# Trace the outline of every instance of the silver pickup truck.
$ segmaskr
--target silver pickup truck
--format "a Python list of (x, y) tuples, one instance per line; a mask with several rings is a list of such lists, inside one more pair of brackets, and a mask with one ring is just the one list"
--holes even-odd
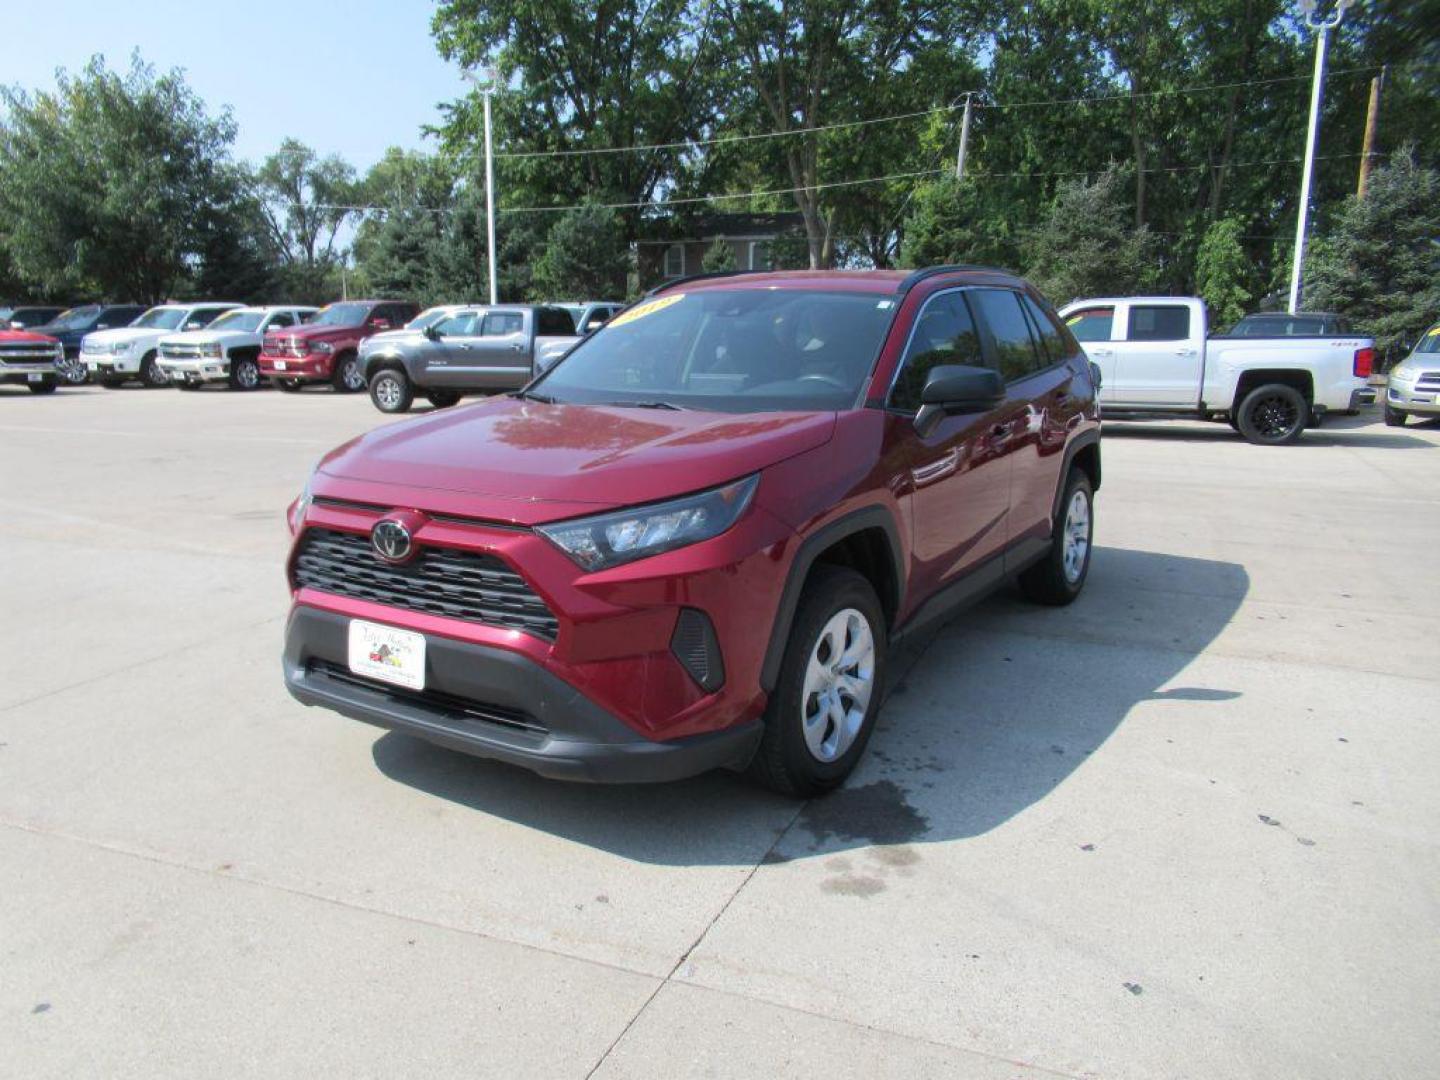
[(1350, 413), (1374, 402), (1375, 392), (1368, 384), (1375, 356), (1373, 339), (1353, 334), (1209, 337), (1205, 304), (1197, 298), (1155, 296), (1077, 299), (1058, 312), (1099, 370), (1102, 380), (1100, 400), (1105, 419), (1225, 419), (1252, 444), (1279, 445), (1295, 441), (1306, 427), (1319, 425), (1327, 411)]
[(547, 305), (470, 306), (422, 329), (378, 335), (361, 344), (359, 360), (374, 405), (384, 413), (403, 413), (409, 409), (417, 393), (423, 393), (436, 408), (453, 405), (466, 393), (492, 393), (520, 388), (553, 357), (564, 353), (579, 340), (572, 314), (563, 307)]

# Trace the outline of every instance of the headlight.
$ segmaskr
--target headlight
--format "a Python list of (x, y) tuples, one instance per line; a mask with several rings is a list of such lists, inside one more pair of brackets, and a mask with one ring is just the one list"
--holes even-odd
[(218, 344), (208, 344), (200, 346), (199, 355), (206, 357), (219, 357), (223, 355), (223, 351), (222, 346)]
[(311, 351), (315, 353), (326, 354), (331, 354), (334, 350), (333, 345), (325, 342), (314, 343)]
[(297, 535), (304, 522), (305, 517), (309, 507), (313, 501), (312, 489), (313, 475), (314, 469), (307, 479), (301, 493), (289, 506), (286, 513), (287, 523), (292, 535)]
[(716, 537), (731, 527), (748, 506), (758, 482), (758, 474), (716, 488), (666, 502), (538, 527), (536, 531), (563, 550), (582, 570), (597, 571)]
[(1413, 377), (1411, 370), (1403, 363), (1390, 370), (1389, 377), (1402, 381), (1410, 381)]

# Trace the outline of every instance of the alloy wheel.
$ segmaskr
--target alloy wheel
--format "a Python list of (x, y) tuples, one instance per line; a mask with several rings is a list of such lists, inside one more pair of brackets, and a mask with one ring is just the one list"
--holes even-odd
[(243, 389), (254, 389), (259, 383), (259, 373), (257, 364), (250, 360), (239, 360), (235, 369), (236, 381)]
[(380, 377), (373, 388), (374, 395), (377, 401), (384, 410), (389, 411), (398, 408), (402, 397), (401, 387), (396, 378), (392, 376), (386, 375)]
[(1272, 394), (1262, 398), (1252, 405), (1251, 420), (1258, 434), (1266, 440), (1277, 440), (1282, 439), (1291, 432), (1299, 421), (1299, 411), (1294, 402), (1281, 394)]
[(867, 617), (856, 608), (844, 608), (828, 620), (812, 648), (801, 699), (802, 729), (807, 748), (813, 757), (822, 762), (835, 762), (847, 752), (862, 729), (874, 689), (875, 675), (875, 639)]
[(358, 391), (364, 388), (365, 383), (356, 357), (350, 357), (344, 363), (342, 369), (342, 380), (346, 389), (350, 391)]
[(1066, 580), (1073, 585), (1080, 577), (1084, 569), (1090, 546), (1091, 536), (1091, 518), (1089, 501), (1085, 490), (1076, 490), (1068, 505), (1062, 535), (1062, 563)]

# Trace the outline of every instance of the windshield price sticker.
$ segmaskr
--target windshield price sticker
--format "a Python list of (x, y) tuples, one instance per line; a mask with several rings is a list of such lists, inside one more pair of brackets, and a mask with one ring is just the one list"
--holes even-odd
[(659, 298), (639, 305), (611, 319), (607, 326), (611, 328), (635, 321), (671, 306), (684, 298), (686, 294), (677, 294)]

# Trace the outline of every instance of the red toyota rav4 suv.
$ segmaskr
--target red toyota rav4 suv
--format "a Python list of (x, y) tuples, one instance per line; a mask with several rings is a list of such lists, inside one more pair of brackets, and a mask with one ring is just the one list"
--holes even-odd
[(299, 391), (306, 382), (330, 382), (337, 392), (354, 392), (364, 389), (366, 384), (357, 360), (357, 349), (361, 341), (379, 332), (401, 327), (418, 313), (418, 306), (410, 302), (360, 300), (337, 302), (324, 307), (303, 325), (264, 336), (259, 360), (260, 372), (284, 391)]
[(726, 274), (674, 282), (625, 311), (518, 394), (376, 430), (329, 453), (290, 510), (292, 606), (284, 658), (285, 682), (297, 700), (554, 777), (616, 781), (667, 780), (719, 767), (746, 768), (782, 792), (809, 796), (837, 786), (856, 764), (877, 721), (888, 654), (897, 639), (1013, 577), (1033, 600), (1060, 605), (1075, 599), (1087, 576), (1101, 450), (1094, 374), (1078, 344), (1032, 287), (1009, 274), (980, 267), (899, 272)]

